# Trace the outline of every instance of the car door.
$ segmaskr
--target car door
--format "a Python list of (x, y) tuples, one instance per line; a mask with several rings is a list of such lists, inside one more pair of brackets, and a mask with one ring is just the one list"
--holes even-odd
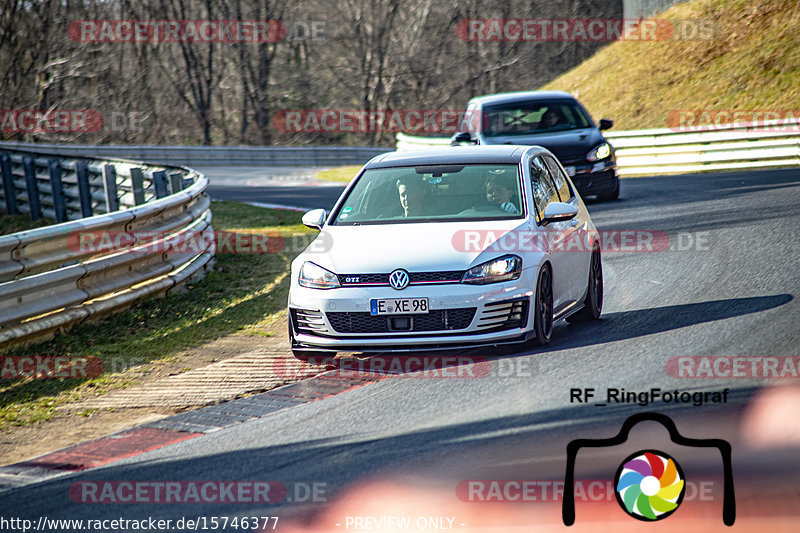
[(542, 217), (546, 206), (550, 203), (559, 201), (558, 191), (545, 163), (540, 155), (532, 159), (530, 171), (532, 191), (536, 210), (537, 231), (543, 234), (542, 238), (534, 241), (538, 243), (546, 242), (550, 244), (550, 259), (553, 269), (553, 300), (554, 314), (557, 314), (573, 303), (574, 282), (572, 278), (569, 253), (565, 252), (566, 243), (569, 227), (567, 222), (553, 222), (543, 226)]
[(591, 250), (589, 246), (589, 236), (587, 220), (582, 217), (579, 202), (562, 168), (553, 157), (543, 154), (541, 157), (546, 164), (558, 192), (560, 201), (571, 205), (579, 209), (579, 215), (570, 221), (560, 223), (568, 240), (565, 242), (566, 254), (570, 259), (566, 267), (566, 273), (572, 281), (569, 291), (572, 300), (580, 300), (587, 286), (588, 280), (588, 272), (591, 254)]

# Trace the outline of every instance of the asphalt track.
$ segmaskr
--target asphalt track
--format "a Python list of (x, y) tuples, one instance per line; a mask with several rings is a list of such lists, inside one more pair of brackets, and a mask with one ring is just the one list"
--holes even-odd
[[(670, 416), (683, 434), (697, 438), (724, 438), (732, 444), (738, 508), (736, 530), (777, 530), (798, 522), (800, 463), (797, 410), (775, 421), (765, 416), (782, 408), (763, 403), (765, 380), (749, 378), (684, 379), (669, 375), (666, 363), (675, 356), (797, 356), (800, 343), (800, 272), (797, 247), (800, 224), (800, 169), (625, 179), (620, 201), (588, 205), (599, 230), (661, 231), (670, 236), (670, 248), (659, 252), (607, 252), (604, 256), (606, 295), (602, 319), (591, 324), (557, 326), (550, 345), (484, 350), (461, 354), (489, 361), (490, 372), (469, 377), (426, 377), (404, 374), (92, 470), (15, 490), (2, 495), (3, 515), (31, 518), (177, 518), (181, 516), (281, 516), (277, 531), (293, 531), (295, 527), (334, 531), (377, 530), (346, 521), (360, 515), (453, 516), (455, 531), (520, 531), (560, 529), (560, 505), (542, 502), (490, 504), (465, 501), (458, 491), (467, 480), (563, 480), (567, 443), (574, 438), (602, 438), (614, 435), (628, 416), (653, 410)], [(75, 481), (269, 480), (282, 482), (290, 492), (280, 504), (88, 504), (71, 502), (68, 489)], [(706, 502), (686, 502), (669, 522), (683, 530), (722, 530), (719, 451), (675, 447), (655, 422), (644, 422), (633, 430), (630, 443), (619, 450), (604, 448), (580, 452), (575, 475), (580, 479), (607, 479), (628, 453), (651, 447), (671, 454), (683, 467), (687, 479), (712, 479), (715, 495)], [(330, 208), (340, 188), (260, 184), (256, 186), (214, 185), (209, 190), (214, 198)], [(729, 391), (727, 404), (620, 404), (599, 405), (609, 387), (637, 391), (650, 390)], [(627, 518), (613, 501), (604, 504), (578, 503), (576, 528), (607, 519), (615, 521), (615, 530), (642, 528), (643, 523)], [(302, 500), (305, 484), (322, 486), (327, 505)], [(597, 397), (584, 404), (571, 401), (571, 388), (594, 388)], [(771, 382), (797, 384), (797, 376)]]

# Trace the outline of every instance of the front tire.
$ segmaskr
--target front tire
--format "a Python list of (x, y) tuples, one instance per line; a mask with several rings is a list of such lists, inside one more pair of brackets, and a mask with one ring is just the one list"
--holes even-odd
[(535, 299), (534, 316), (534, 338), (537, 343), (541, 345), (545, 345), (549, 343), (551, 338), (553, 327), (553, 302), (552, 273), (549, 265), (546, 265), (541, 268), (537, 283)]
[(584, 299), (584, 307), (578, 312), (566, 318), (568, 322), (573, 323), (591, 321), (599, 319), (602, 311), (603, 297), (603, 281), (601, 255), (599, 248), (595, 248), (592, 253), (589, 271), (589, 278), (586, 297)]

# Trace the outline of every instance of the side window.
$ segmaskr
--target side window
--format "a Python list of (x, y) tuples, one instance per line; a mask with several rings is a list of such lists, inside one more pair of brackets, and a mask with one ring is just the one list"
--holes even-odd
[(572, 194), (566, 177), (561, 169), (554, 159), (548, 156), (543, 156), (558, 191), (558, 194), (561, 202), (568, 202), (573, 195)]
[(535, 157), (531, 163), (531, 173), (532, 191), (537, 212), (536, 215), (537, 223), (540, 222), (546, 207), (550, 202), (559, 201), (559, 196), (548, 171), (545, 164), (540, 157)]

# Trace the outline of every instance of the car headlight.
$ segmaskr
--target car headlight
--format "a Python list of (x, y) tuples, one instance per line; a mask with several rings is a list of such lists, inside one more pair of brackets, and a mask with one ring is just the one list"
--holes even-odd
[(302, 266), (299, 273), (299, 284), (304, 287), (319, 289), (328, 289), (341, 287), (337, 275), (311, 262), (306, 261)]
[(611, 155), (611, 148), (608, 143), (604, 143), (589, 151), (586, 157), (587, 161), (595, 161), (605, 159)]
[(519, 278), (521, 273), (522, 263), (521, 258), (515, 255), (507, 255), (474, 267), (467, 271), (462, 277), (461, 282), (472, 284), (485, 284), (513, 280)]

